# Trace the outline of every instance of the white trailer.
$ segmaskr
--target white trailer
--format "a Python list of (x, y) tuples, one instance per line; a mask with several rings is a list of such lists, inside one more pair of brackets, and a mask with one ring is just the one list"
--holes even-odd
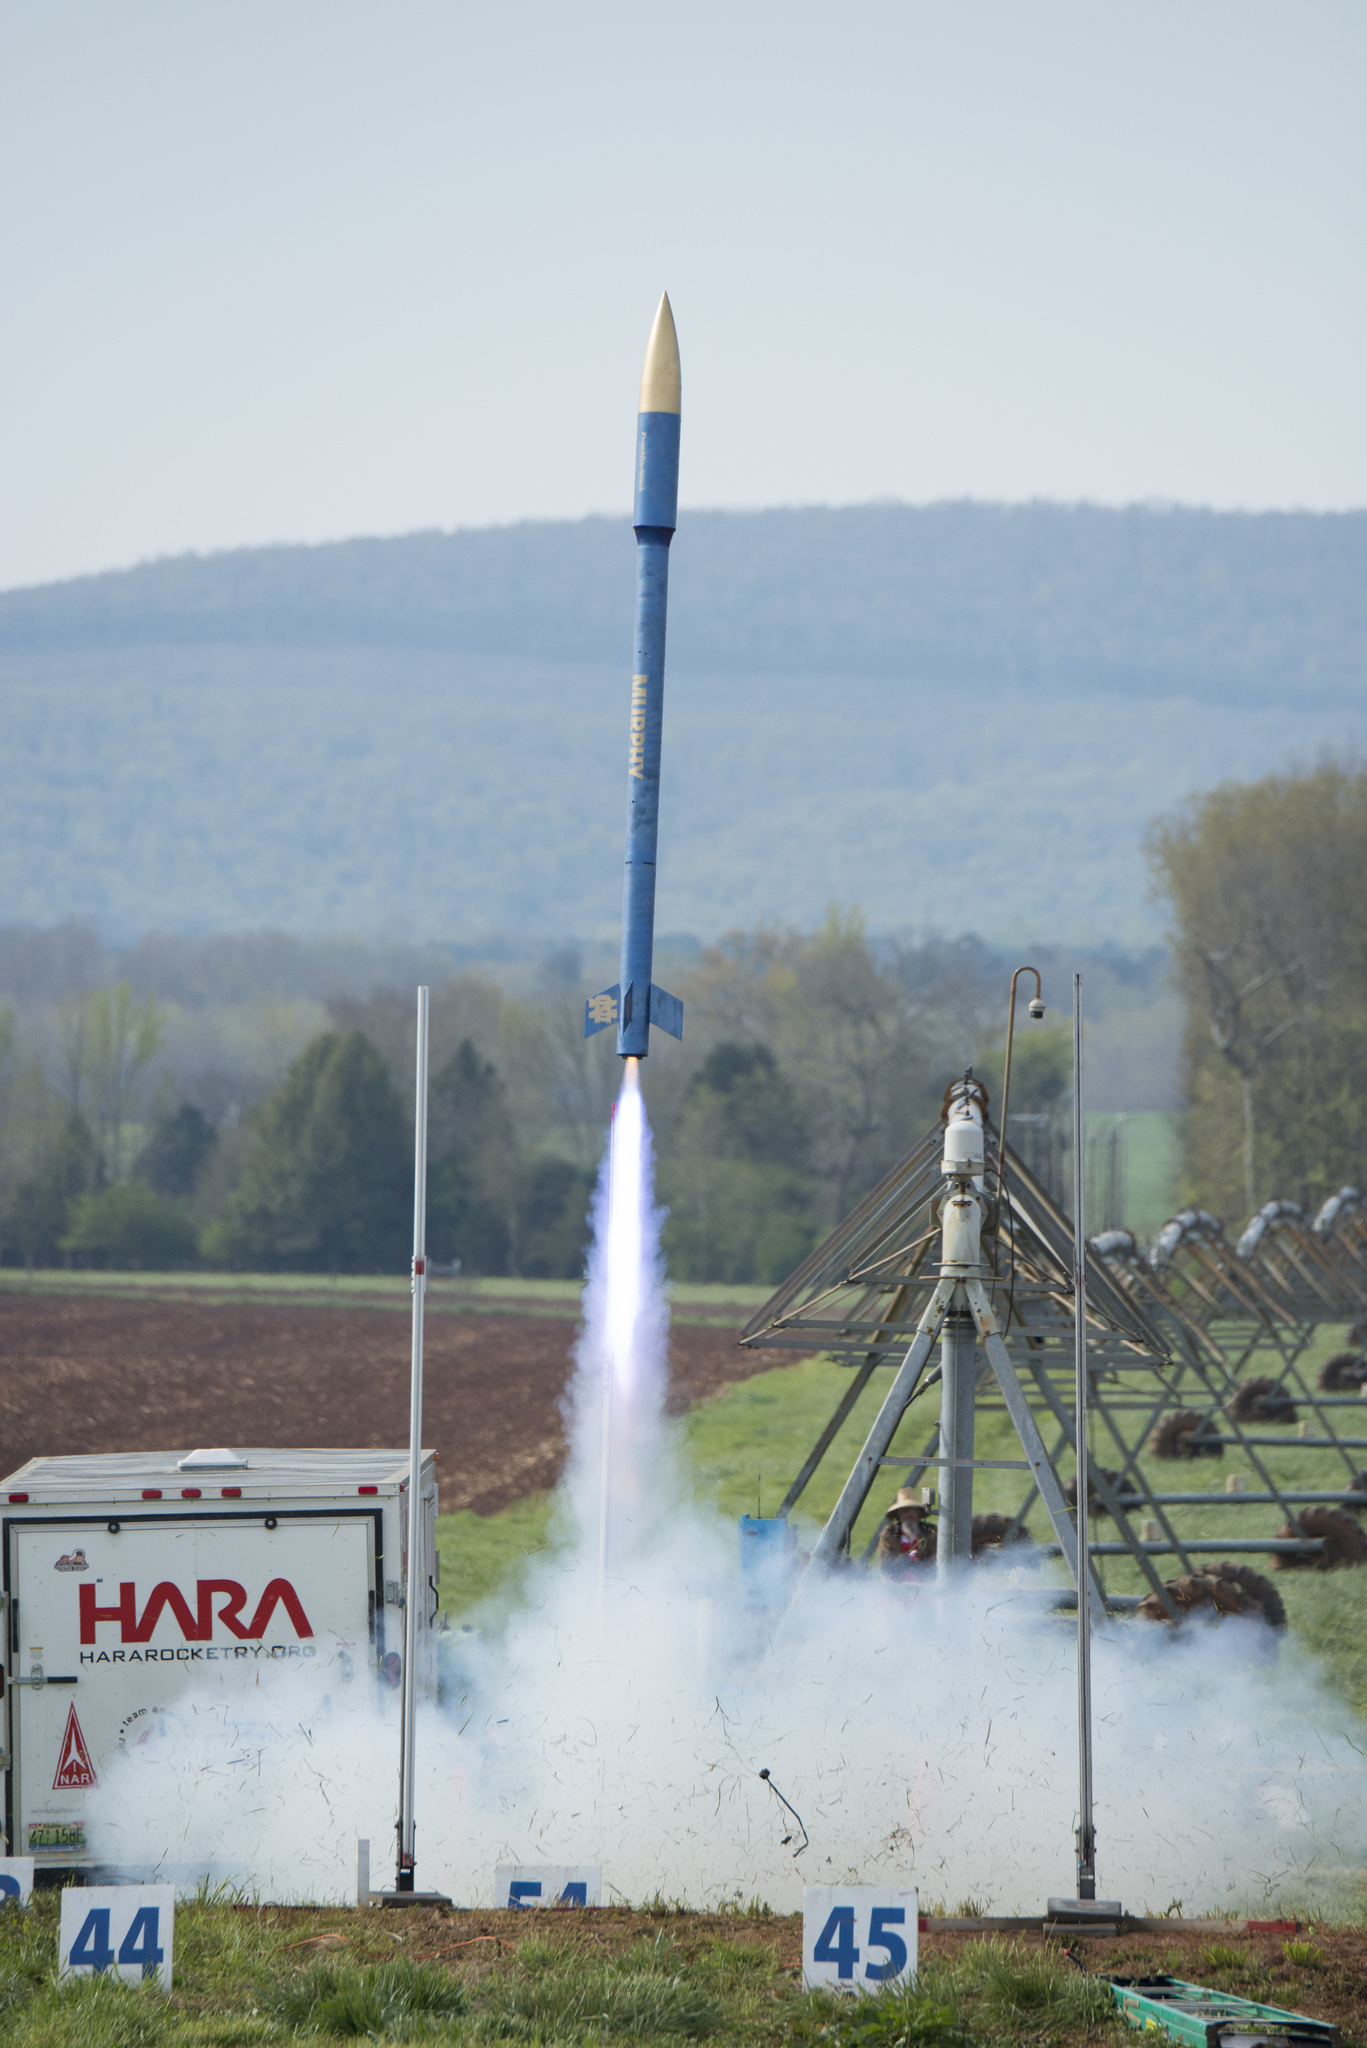
[[(86, 1823), (87, 1798), (119, 1752), (145, 1738), (179, 1694), (191, 1689), (245, 1690), (265, 1662), (316, 1672), (320, 1694), (337, 1685), (400, 1686), (407, 1554), (408, 1450), (221, 1450), (35, 1458), (0, 1484), (3, 1554), (4, 1830), (8, 1854), (33, 1856), (40, 1870), (91, 1870)], [(423, 1451), (416, 1584), (421, 1589), (413, 1673), (418, 1693), (435, 1691), (437, 1588), (435, 1455)]]

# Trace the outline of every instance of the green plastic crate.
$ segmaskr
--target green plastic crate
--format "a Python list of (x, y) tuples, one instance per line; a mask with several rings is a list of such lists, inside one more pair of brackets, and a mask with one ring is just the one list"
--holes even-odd
[(1128, 2023), (1137, 2030), (1200, 2048), (1340, 2048), (1340, 2030), (1325, 2022), (1167, 1976), (1109, 1980), (1113, 1998)]

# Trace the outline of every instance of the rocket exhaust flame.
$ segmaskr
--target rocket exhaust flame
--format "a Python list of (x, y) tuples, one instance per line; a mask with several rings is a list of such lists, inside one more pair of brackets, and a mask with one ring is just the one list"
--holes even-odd
[(654, 1441), (662, 1408), (664, 1318), (661, 1269), (653, 1198), (651, 1142), (640, 1085), (639, 1059), (626, 1059), (622, 1091), (614, 1109), (599, 1205), (598, 1232), (586, 1299), (594, 1298), (603, 1363), (599, 1519), (599, 1576), (602, 1599), (615, 1562), (625, 1562), (629, 1531), (638, 1521), (654, 1455)]
[(624, 1083), (613, 1119), (611, 1136), (607, 1244), (607, 1353), (611, 1364), (614, 1389), (629, 1399), (633, 1382), (633, 1348), (642, 1300), (645, 1220), (643, 1216), (646, 1126), (639, 1082), (639, 1062), (631, 1057), (626, 1061)]

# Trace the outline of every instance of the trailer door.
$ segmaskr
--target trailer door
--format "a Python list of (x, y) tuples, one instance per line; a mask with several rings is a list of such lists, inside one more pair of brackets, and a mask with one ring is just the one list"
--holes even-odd
[(9, 1522), (10, 1632), (8, 1650), (11, 1761), (7, 1798), (10, 1854), (33, 1854), (43, 1865), (79, 1864), (87, 1860), (86, 1800), (120, 1751), (155, 1738), (160, 1717), (191, 1692), (216, 1698), (253, 1685), (265, 1666), (305, 1672), (320, 1692), (364, 1678), (374, 1665), (371, 1642), (375, 1579), (375, 1518), (371, 1513), (288, 1513)]

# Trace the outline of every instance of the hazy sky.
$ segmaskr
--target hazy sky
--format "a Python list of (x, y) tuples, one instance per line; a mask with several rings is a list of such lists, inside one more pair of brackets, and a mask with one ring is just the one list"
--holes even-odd
[(1367, 7), (1362, 0), (825, 0), (689, 0), (678, 6), (527, 0), (5, 0), (0, 6), (0, 465), (0, 585), (47, 579), (174, 551), (628, 509), (636, 381), (658, 290), (671, 290), (685, 365), (683, 500), (696, 505), (1030, 496), (1333, 508), (1366, 504)]

